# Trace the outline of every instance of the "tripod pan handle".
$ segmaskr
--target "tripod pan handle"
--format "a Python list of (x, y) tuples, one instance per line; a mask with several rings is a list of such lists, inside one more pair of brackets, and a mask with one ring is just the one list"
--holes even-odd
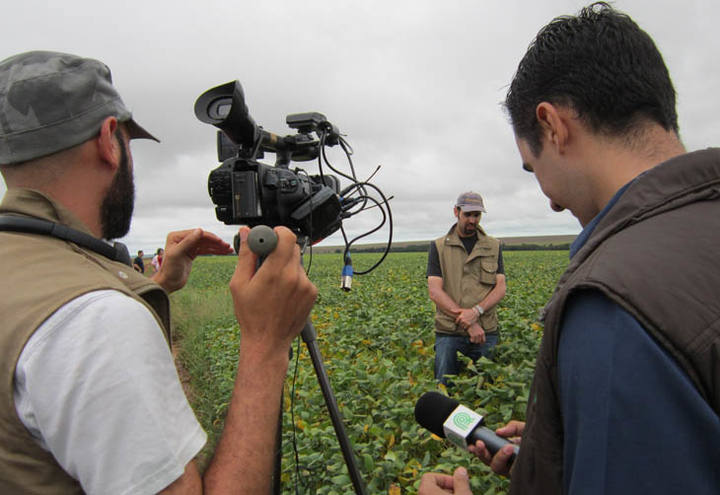
[(253, 252), (259, 256), (264, 257), (270, 254), (275, 248), (278, 242), (278, 238), (274, 231), (269, 227), (265, 225), (259, 225), (252, 228), (248, 236), (247, 241), (248, 245)]

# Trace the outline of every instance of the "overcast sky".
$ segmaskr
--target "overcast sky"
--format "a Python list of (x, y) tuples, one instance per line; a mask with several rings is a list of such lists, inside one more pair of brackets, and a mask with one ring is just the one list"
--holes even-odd
[[(523, 171), (508, 121), (500, 105), (521, 57), (538, 30), (555, 16), (575, 13), (588, 2), (565, 0), (440, 1), (436, 0), (177, 1), (129, 0), (121, 2), (24, 0), (4, 3), (0, 20), (0, 59), (24, 51), (36, 49), (63, 51), (100, 59), (112, 69), (114, 82), (139, 123), (161, 139), (161, 144), (140, 140), (132, 142), (137, 196), (132, 230), (124, 240), (131, 250), (152, 251), (163, 245), (167, 231), (199, 226), (230, 239), (237, 228), (217, 222), (207, 190), (207, 175), (217, 164), (214, 128), (196, 120), (192, 108), (197, 97), (207, 89), (236, 79), (242, 83), (251, 115), (263, 128), (281, 134), (291, 133), (284, 120), (289, 113), (319, 111), (340, 128), (356, 152), (353, 157), (358, 176), (365, 177), (382, 164), (374, 181), (392, 200), (396, 241), (428, 240), (443, 234), (453, 221), (452, 208), (458, 193), (472, 188), (484, 196), (487, 210), (481, 223), (494, 236), (576, 234), (581, 228), (570, 212), (552, 213), (533, 176)], [(667, 63), (677, 91), (681, 135), (688, 150), (716, 145), (720, 102), (720, 41), (716, 27), (720, 4), (709, 0), (664, 1), (652, 0), (619, 0), (613, 5), (631, 15), (655, 40)], [(369, 212), (344, 222), (348, 233), (358, 235), (375, 225), (378, 217)], [(346, 171), (341, 153), (331, 153), (333, 164)], [(323, 242), (326, 246), (342, 243), (338, 233)], [(316, 163), (301, 163), (311, 173), (317, 173)], [(387, 235), (386, 231), (370, 239), (378, 243)], [(0, 179), (0, 195), (6, 188)]]

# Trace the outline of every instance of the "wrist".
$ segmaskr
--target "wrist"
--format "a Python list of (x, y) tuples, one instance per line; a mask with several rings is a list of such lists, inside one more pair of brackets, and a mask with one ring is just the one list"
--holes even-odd
[(473, 309), (478, 317), (484, 314), (485, 311), (484, 311), (483, 307), (478, 304), (473, 307)]
[(242, 335), (238, 354), (240, 362), (253, 367), (257, 367), (261, 369), (271, 366), (275, 368), (280, 368), (287, 367), (289, 362), (289, 352), (292, 341), (286, 344), (278, 342), (273, 345), (267, 345), (267, 343), (262, 341), (255, 341)]
[(163, 275), (159, 272), (160, 271), (156, 272), (150, 277), (156, 284), (160, 286), (167, 291), (167, 289), (165, 286), (165, 279)]

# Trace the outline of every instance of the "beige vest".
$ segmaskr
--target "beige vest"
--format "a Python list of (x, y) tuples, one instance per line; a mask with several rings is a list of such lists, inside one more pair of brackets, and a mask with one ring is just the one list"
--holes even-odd
[[(479, 226), (477, 235), (478, 239), (471, 252), (467, 253), (454, 225), (446, 235), (434, 241), (438, 252), (443, 280), (443, 289), (461, 308), (470, 308), (482, 301), (496, 284), (496, 280), (500, 242), (491, 236), (487, 236)], [(442, 333), (467, 335), (467, 331), (455, 324), (454, 318), (437, 309), (435, 319), (435, 327), (437, 332)], [(486, 332), (491, 333), (497, 331), (498, 322), (496, 308), (491, 308), (480, 317), (480, 324)]]
[[(124, 293), (144, 304), (153, 314), (170, 342), (169, 300), (165, 291), (152, 281), (126, 265), (109, 260), (98, 254), (62, 240), (42, 235), (0, 232), (0, 258), (2, 278), (0, 291), (0, 438), (0, 493), (82, 493), (79, 484), (63, 471), (51, 455), (36, 443), (17, 416), (13, 398), (13, 379), (17, 361), (27, 341), (41, 324), (60, 307), (74, 298), (94, 290), (113, 289)], [(36, 217), (57, 222), (88, 233), (87, 229), (72, 213), (38, 192), (21, 189), (10, 189), (0, 205), (0, 212)]]

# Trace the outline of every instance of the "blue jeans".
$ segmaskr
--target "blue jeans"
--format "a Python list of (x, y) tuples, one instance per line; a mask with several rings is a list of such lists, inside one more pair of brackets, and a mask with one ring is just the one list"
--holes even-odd
[(491, 358), (493, 349), (498, 341), (498, 332), (494, 332), (486, 335), (486, 340), (484, 344), (479, 344), (471, 343), (468, 336), (456, 335), (452, 335), (436, 333), (435, 350), (435, 368), (434, 366), (435, 379), (442, 383), (447, 385), (447, 378), (443, 375), (459, 375), (460, 368), (457, 357), (457, 352), (459, 352), (476, 362), (481, 357)]

